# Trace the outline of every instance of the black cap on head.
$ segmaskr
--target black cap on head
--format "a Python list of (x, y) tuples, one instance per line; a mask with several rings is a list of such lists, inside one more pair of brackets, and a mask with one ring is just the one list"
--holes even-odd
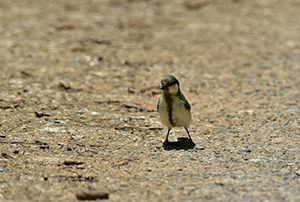
[(177, 79), (172, 75), (168, 75), (164, 77), (163, 77), (161, 81), (160, 89), (163, 89), (167, 87), (172, 86), (176, 84), (179, 86), (179, 83)]

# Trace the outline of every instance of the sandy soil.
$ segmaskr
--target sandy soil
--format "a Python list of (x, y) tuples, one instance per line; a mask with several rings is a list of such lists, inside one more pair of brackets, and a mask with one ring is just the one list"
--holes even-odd
[[(77, 194), (83, 191), (87, 193), (103, 192), (109, 195), (109, 201), (300, 201), (300, 135), (299, 128), (300, 16), (299, 12), (300, 4), (299, 0), (214, 0), (210, 1), (156, 0), (57, 0), (53, 1), (39, 0), (0, 0), (0, 7), (0, 177), (0, 201), (77, 201)], [(162, 144), (167, 131), (161, 124), (155, 110), (160, 91), (158, 87), (161, 78), (169, 73), (175, 75), (181, 83), (182, 90), (192, 106), (193, 121), (189, 131), (196, 145), (193, 149), (182, 144), (179, 148), (163, 148)], [(178, 127), (170, 136), (170, 141), (185, 140), (186, 132)]]

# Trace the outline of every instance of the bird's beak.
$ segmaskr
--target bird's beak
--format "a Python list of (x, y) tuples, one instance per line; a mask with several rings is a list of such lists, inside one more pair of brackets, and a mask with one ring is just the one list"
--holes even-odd
[(160, 89), (163, 90), (168, 88), (168, 86), (161, 84), (160, 85)]

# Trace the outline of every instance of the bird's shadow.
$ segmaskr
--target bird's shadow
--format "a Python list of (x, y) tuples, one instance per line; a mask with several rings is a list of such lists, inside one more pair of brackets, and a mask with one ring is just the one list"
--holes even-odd
[(195, 146), (196, 145), (192, 143), (189, 138), (178, 138), (176, 142), (168, 142), (167, 144), (163, 144), (163, 148), (166, 150), (186, 150), (193, 149)]

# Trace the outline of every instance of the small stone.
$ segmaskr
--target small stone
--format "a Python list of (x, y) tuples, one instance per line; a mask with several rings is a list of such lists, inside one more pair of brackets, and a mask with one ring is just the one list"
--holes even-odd
[(208, 0), (195, 0), (193, 1), (189, 1), (185, 3), (186, 7), (189, 9), (198, 9), (204, 6), (205, 6), (211, 2)]
[(85, 163), (80, 161), (67, 160), (66, 161), (65, 160), (63, 164), (68, 166), (71, 165), (81, 165)]
[(272, 121), (276, 121), (277, 119), (277, 117), (269, 117), (268, 119)]
[(81, 118), (85, 118), (85, 116), (81, 114), (77, 114), (78, 117)]
[(105, 199), (109, 199), (109, 193), (102, 191), (96, 190), (91, 191), (83, 192), (85, 191), (79, 191), (76, 195), (78, 200), (90, 200)]
[(133, 94), (134, 92), (135, 94), (135, 90), (132, 88), (128, 88), (128, 92)]
[(239, 155), (241, 153), (250, 153), (252, 151), (249, 149), (243, 149), (245, 150), (240, 150), (238, 151)]
[(128, 185), (124, 183), (119, 185), (121, 186), (119, 187), (128, 187)]
[(194, 149), (198, 150), (204, 150), (205, 148), (201, 146), (199, 146)]
[(62, 81), (59, 81), (59, 87), (66, 90), (71, 89), (71, 85), (70, 82), (64, 80), (60, 80)]
[(299, 178), (299, 175), (297, 174), (287, 174), (284, 178), (285, 180), (289, 180), (287, 179), (291, 180)]
[(36, 117), (40, 118), (41, 117), (47, 116), (51, 116), (51, 115), (44, 112), (39, 111), (35, 111), (35, 113)]

